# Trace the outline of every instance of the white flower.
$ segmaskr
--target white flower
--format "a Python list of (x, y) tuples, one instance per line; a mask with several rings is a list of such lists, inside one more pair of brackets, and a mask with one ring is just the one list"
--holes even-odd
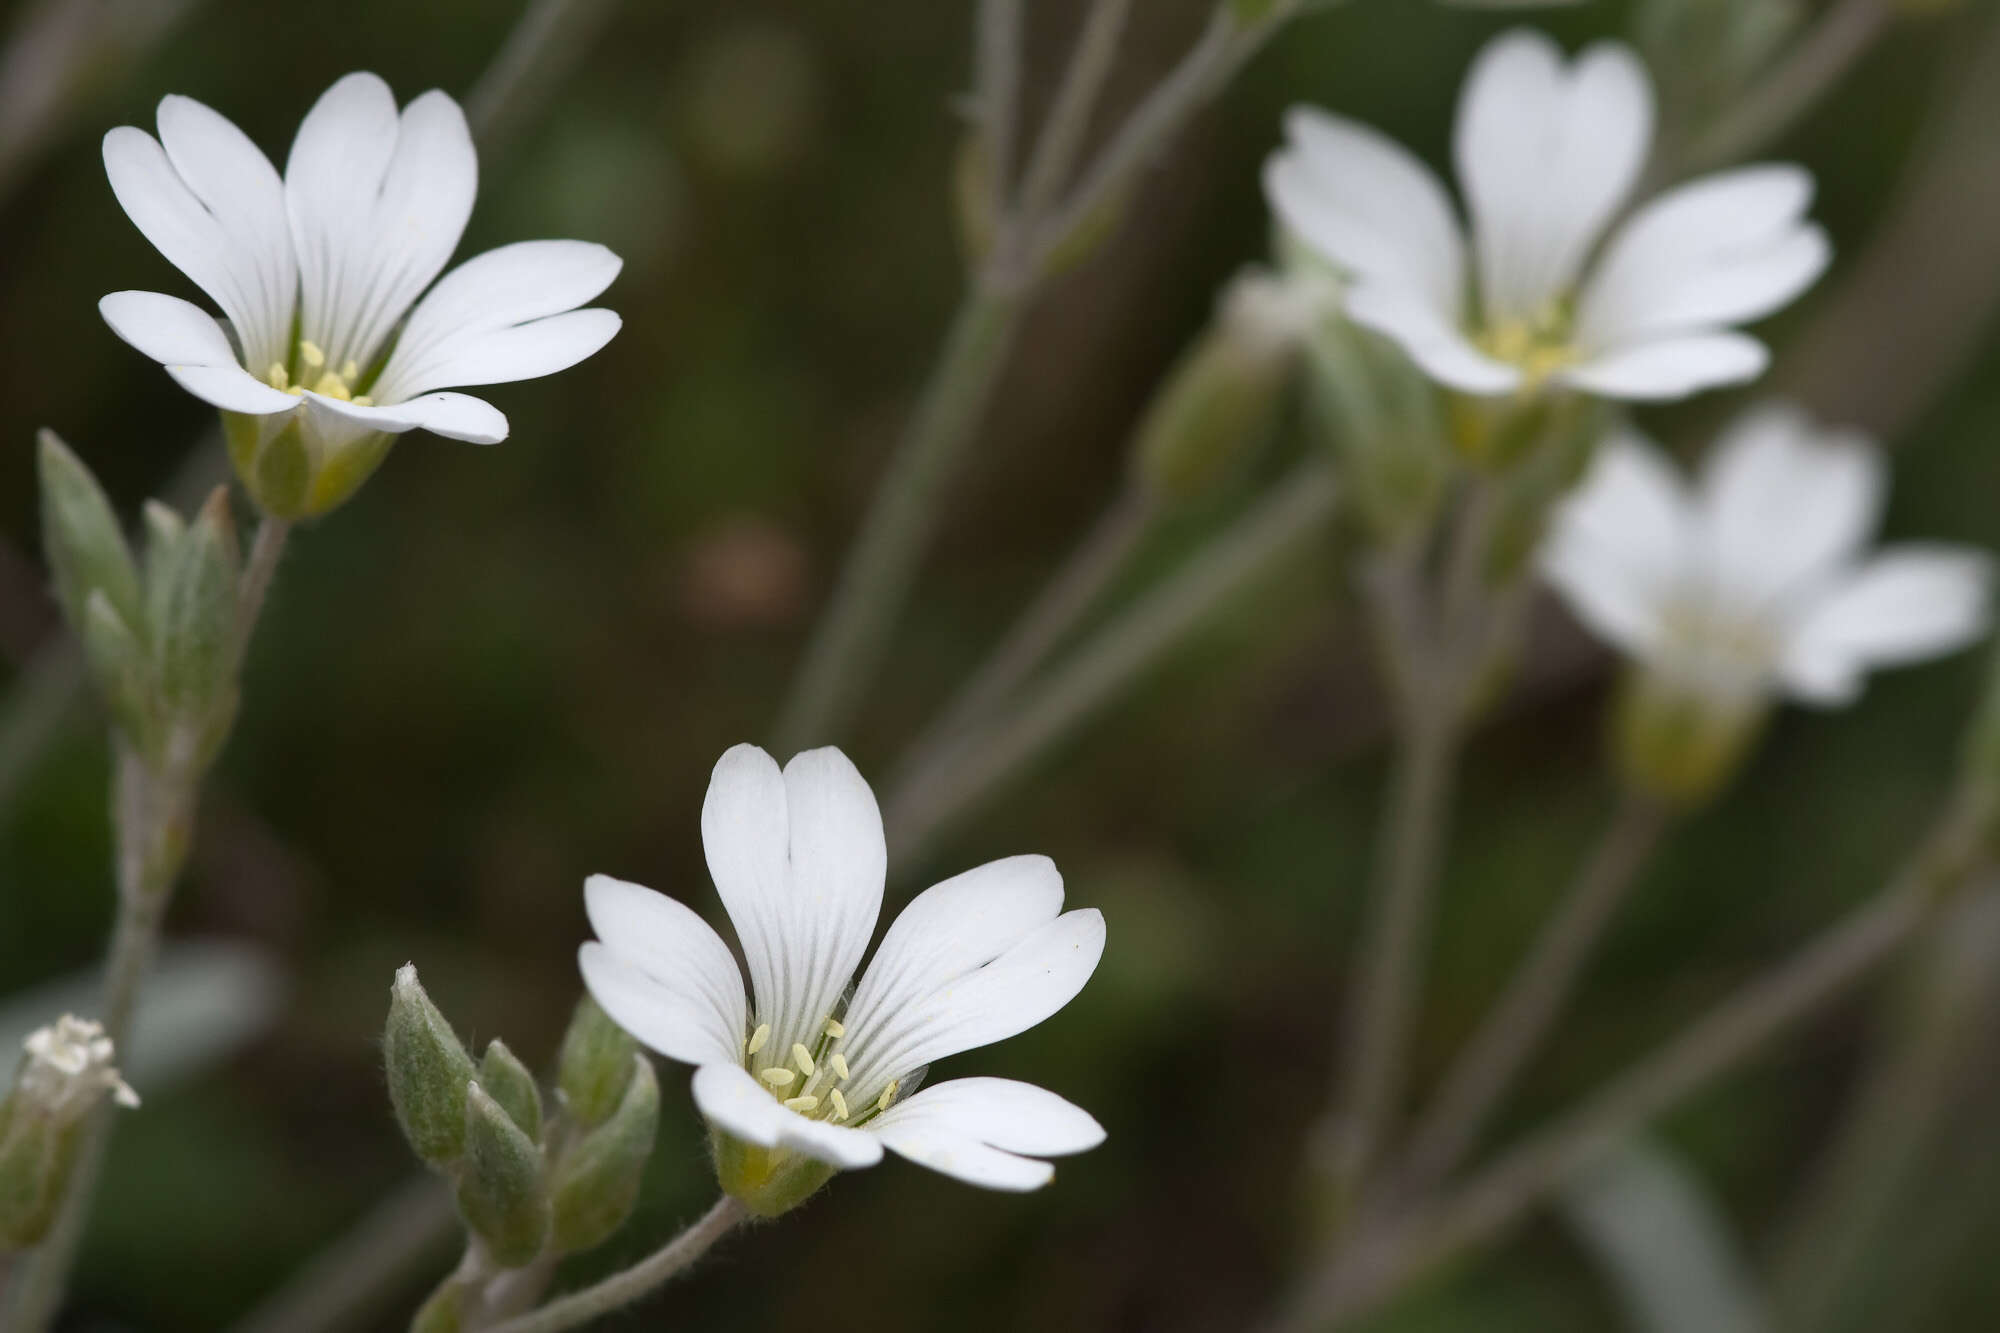
[(136, 1108), (140, 1103), (137, 1094), (123, 1081), (114, 1065), (114, 1045), (100, 1024), (65, 1014), (54, 1024), (35, 1030), (24, 1041), (26, 1060), (17, 1085), (23, 1096), (41, 1111), (60, 1121), (72, 1121), (96, 1105), (107, 1092), (121, 1107)]
[(717, 762), (705, 802), (701, 826), (709, 870), (742, 945), (750, 994), (725, 942), (687, 906), (642, 887), (595, 875), (586, 884), (586, 908), (598, 940), (581, 946), (581, 970), (590, 992), (611, 1017), (654, 1051), (695, 1066), (693, 1096), (715, 1131), (723, 1186), (761, 1212), (782, 1213), (837, 1170), (872, 1166), (886, 1148), (958, 1179), (1001, 1191), (1037, 1189), (1054, 1175), (1042, 1156), (1080, 1152), (1101, 1142), (1103, 1131), (1088, 1114), (1044, 1089), (1004, 1079), (966, 1078), (915, 1091), (930, 1062), (1017, 1034), (1051, 1016), (1079, 992), (1101, 958), (1105, 926), (1097, 910), (1061, 911), (1064, 886), (1052, 862), (1036, 855), (1003, 859), (957, 876), (918, 894), (891, 925), (857, 987), (848, 990), (879, 915), (887, 863), (883, 828), (871, 789), (841, 752), (829, 748), (799, 754), (783, 770), (760, 748), (739, 744)]
[(1731, 327), (1775, 312), (1812, 283), (1830, 259), (1825, 234), (1802, 220), (1813, 190), (1810, 175), (1795, 166), (1758, 166), (1711, 175), (1669, 191), (1638, 209), (1591, 259), (1640, 175), (1652, 138), (1653, 98), (1646, 72), (1626, 46), (1600, 43), (1566, 68), (1559, 49), (1539, 33), (1517, 30), (1494, 39), (1476, 60), (1460, 102), (1455, 133), (1456, 169), (1471, 217), (1469, 247), (1444, 187), (1415, 156), (1369, 127), (1313, 109), (1296, 107), (1287, 118), (1288, 143), (1265, 166), (1265, 191), (1282, 224), (1349, 279), (1349, 317), (1395, 340), (1434, 380), (1471, 394), (1495, 397), (1548, 382), (1612, 399), (1668, 399), (1757, 376), (1768, 361), (1763, 345)]
[[(534, 378), (568, 367), (602, 348), (621, 324), (611, 310), (577, 308), (609, 286), (621, 262), (601, 245), (565, 240), (516, 243), (476, 256), (432, 286), (459, 242), (476, 194), (477, 157), (463, 114), (449, 95), (428, 91), (399, 112), (387, 84), (371, 73), (343, 77), (322, 96), (299, 127), (282, 178), (261, 151), (230, 121), (194, 99), (169, 95), (158, 108), (159, 139), (130, 126), (108, 132), (102, 149), (113, 192), (142, 234), (221, 308), (226, 326), (190, 302), (154, 292), (122, 291), (104, 297), (99, 308), (117, 335), (161, 363), (183, 387), (224, 412), (244, 481), (277, 511), (320, 512), (346, 497), (381, 457), (388, 436), (418, 428), (476, 443), (496, 443), (509, 433), (505, 416), (477, 397), (440, 390)], [(291, 450), (267, 457), (273, 441), (294, 426)]]
[(1818, 430), (1795, 408), (1767, 404), (1745, 414), (1718, 440), (1696, 489), (1687, 488), (1660, 450), (1634, 435), (1617, 437), (1604, 446), (1581, 490), (1564, 502), (1542, 554), (1542, 569), (1581, 620), (1668, 685), (1723, 710), (1752, 711), (1777, 692), (1820, 706), (1844, 705), (1858, 696), (1867, 670), (1939, 656), (1977, 640), (1987, 629), (1991, 561), (1982, 551), (1915, 543), (1868, 555), (1863, 550), (1877, 523), (1885, 488), (1883, 460), (1870, 442), (1852, 433)]

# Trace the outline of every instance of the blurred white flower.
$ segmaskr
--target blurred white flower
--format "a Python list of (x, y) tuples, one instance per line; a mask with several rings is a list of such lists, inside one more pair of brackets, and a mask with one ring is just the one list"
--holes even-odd
[[(159, 139), (130, 126), (108, 132), (102, 149), (113, 192), (142, 234), (221, 308), (226, 326), (189, 301), (152, 292), (122, 291), (104, 297), (99, 308), (118, 336), (161, 363), (184, 388), (225, 412), (239, 467), (260, 499), (284, 489), (290, 477), (260, 478), (261, 454), (279, 433), (297, 426), (309, 494), (281, 507), (316, 513), (338, 502), (379, 458), (387, 436), (418, 428), (481, 444), (505, 439), (508, 421), (486, 401), (443, 389), (523, 380), (563, 370), (597, 351), (618, 331), (620, 318), (608, 309), (576, 309), (605, 290), (621, 261), (603, 246), (570, 240), (522, 242), (477, 255), (432, 286), (459, 242), (476, 192), (476, 154), (463, 114), (450, 96), (431, 90), (399, 112), (389, 87), (374, 74), (355, 72), (324, 93), (299, 127), (283, 176), (232, 122), (192, 98), (168, 96), (158, 108)], [(377, 449), (341, 468), (334, 456), (367, 443)]]
[(1470, 394), (1495, 397), (1550, 383), (1613, 399), (1661, 400), (1756, 377), (1769, 359), (1763, 344), (1731, 327), (1773, 313), (1810, 285), (1831, 257), (1824, 232), (1803, 220), (1812, 192), (1812, 178), (1798, 167), (1765, 165), (1714, 174), (1668, 191), (1634, 212), (1591, 259), (1640, 175), (1653, 137), (1653, 94), (1644, 68), (1623, 44), (1599, 43), (1566, 66), (1558, 47), (1540, 33), (1518, 29), (1494, 39), (1475, 61), (1461, 98), (1453, 143), (1457, 172), (1470, 214), (1470, 245), (1444, 187), (1414, 155), (1369, 127), (1312, 108), (1296, 107), (1287, 117), (1288, 144), (1267, 161), (1266, 195), (1283, 225), (1349, 279), (1349, 317), (1395, 340), (1434, 380)]
[(1940, 656), (1977, 640), (1987, 629), (1992, 563), (1983, 551), (1933, 544), (1909, 544), (1866, 555), (1885, 492), (1884, 460), (1868, 440), (1851, 433), (1818, 429), (1795, 408), (1767, 404), (1747, 412), (1717, 442), (1696, 488), (1689, 489), (1659, 449), (1633, 434), (1606, 443), (1582, 489), (1562, 504), (1542, 556), (1542, 570), (1582, 621), (1673, 689), (1725, 711), (1750, 712), (1778, 692), (1820, 707), (1842, 705), (1857, 698), (1868, 670)]
[(597, 938), (579, 951), (583, 978), (599, 1005), (642, 1043), (695, 1067), (693, 1096), (715, 1133), (723, 1186), (761, 1213), (783, 1212), (838, 1170), (873, 1166), (885, 1148), (971, 1184), (1002, 1190), (1037, 1189), (1054, 1175), (1042, 1156), (1080, 1152), (1101, 1142), (1103, 1131), (1088, 1114), (1044, 1089), (1004, 1079), (966, 1078), (915, 1091), (931, 1061), (1012, 1036), (1047, 1019), (1078, 993), (1101, 958), (1105, 926), (1097, 910), (1061, 911), (1064, 886), (1052, 862), (1036, 855), (997, 860), (918, 894), (890, 927), (856, 988), (848, 990), (879, 915), (887, 860), (883, 829), (871, 789), (842, 753), (832, 748), (801, 753), (782, 770), (761, 748), (739, 744), (717, 763), (704, 805), (701, 827), (709, 869), (742, 946), (750, 994), (725, 942), (687, 906), (647, 889), (598, 875), (586, 883), (586, 908)]
[(140, 1103), (137, 1094), (123, 1081), (114, 1065), (114, 1045), (99, 1023), (64, 1014), (56, 1023), (33, 1031), (24, 1041), (26, 1057), (16, 1088), (38, 1110), (58, 1120), (75, 1120), (108, 1093), (121, 1107), (136, 1108)]

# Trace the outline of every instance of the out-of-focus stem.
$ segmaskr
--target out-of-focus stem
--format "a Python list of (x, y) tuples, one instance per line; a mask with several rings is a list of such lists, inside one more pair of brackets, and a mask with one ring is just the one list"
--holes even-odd
[(913, 767), (896, 783), (883, 807), (893, 858), (908, 862), (948, 822), (1016, 775), (1025, 764), (1158, 661), (1215, 610), (1239, 596), (1305, 540), (1322, 530), (1335, 511), (1338, 490), (1328, 469), (1305, 464), (1182, 568), (1088, 638), (1061, 666), (996, 719), (925, 767)]
[(561, 1333), (624, 1307), (644, 1297), (689, 1267), (748, 1215), (734, 1198), (725, 1195), (703, 1216), (660, 1250), (633, 1266), (580, 1291), (561, 1297), (537, 1310), (491, 1326), (487, 1333)]
[(914, 745), (904, 768), (914, 772), (928, 767), (1021, 688), (1086, 615), (1121, 572), (1157, 517), (1160, 505), (1151, 491), (1136, 485), (1120, 492), (1054, 577), (1010, 629), (994, 651), (954, 697), (925, 736)]
[(1092, 115), (1109, 74), (1130, 9), (1130, 0), (1093, 0), (1084, 20), (1066, 71), (1023, 178), (1020, 207), (1024, 217), (1039, 218), (1074, 170)]
[(975, 35), (975, 113), (984, 132), (990, 165), (987, 204), (990, 217), (1001, 217), (1010, 198), (1019, 115), (1023, 10), (1022, 0), (980, 0)]
[(446, 1186), (433, 1175), (416, 1176), (375, 1206), (350, 1230), (235, 1326), (235, 1333), (330, 1333), (379, 1312), (394, 1284), (412, 1280), (447, 1249), (458, 1218)]
[(1567, 999), (1582, 968), (1668, 824), (1665, 810), (1639, 794), (1627, 793), (1555, 914), (1548, 920), (1502, 994), (1445, 1077), (1438, 1094), (1417, 1125), (1395, 1185), (1398, 1197), (1420, 1196), (1448, 1174), (1473, 1143), (1516, 1076), (1547, 1035)]
[(1778, 139), (1816, 105), (1893, 22), (1896, 6), (1892, 0), (1837, 0), (1781, 61), (1752, 84), (1751, 91), (1699, 137), (1676, 165), (1685, 173), (1696, 173), (1755, 155)]
[(482, 149), (491, 153), (540, 110), (553, 88), (564, 79), (602, 29), (615, 8), (615, 0), (532, 0), (466, 99), (467, 122)]

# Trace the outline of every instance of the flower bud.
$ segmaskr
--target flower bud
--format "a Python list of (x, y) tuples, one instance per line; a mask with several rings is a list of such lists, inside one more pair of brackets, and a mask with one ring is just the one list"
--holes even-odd
[(578, 1124), (592, 1127), (603, 1123), (621, 1108), (632, 1073), (638, 1044), (601, 1009), (587, 992), (578, 1002), (561, 1048), (558, 1063), (558, 1084), (567, 1113)]
[(1612, 732), (1615, 763), (1622, 777), (1636, 789), (1673, 807), (1685, 809), (1704, 804), (1733, 777), (1759, 734), (1769, 709), (1762, 698), (1731, 703), (1678, 685), (1639, 665), (1629, 669), (1615, 699)]
[(457, 1203), (463, 1220), (485, 1245), (493, 1260), (504, 1268), (524, 1267), (540, 1255), (549, 1234), (550, 1201), (542, 1176), (542, 1156), (539, 1148), (476, 1081), (465, 1085), (464, 1152), (457, 1169)]
[(1309, 341), (1305, 363), (1305, 418), (1309, 430), (1336, 458), (1356, 511), (1377, 539), (1389, 545), (1430, 523), (1452, 471), (1452, 460), (1444, 442), (1436, 391), (1403, 353), (1377, 334), (1342, 320), (1331, 320)]
[(634, 1054), (623, 1100), (610, 1118), (571, 1143), (552, 1172), (552, 1235), (557, 1251), (568, 1253), (588, 1250), (603, 1242), (627, 1220), (638, 1198), (643, 1169), (654, 1148), (660, 1100), (657, 1079), (647, 1058)]
[(160, 738), (160, 720), (151, 688), (151, 665), (145, 647), (122, 619), (102, 589), (92, 589), (80, 629), (86, 663), (94, 685), (117, 727), (141, 754), (157, 757)]
[(450, 1027), (423, 990), (413, 965), (406, 965), (396, 973), (384, 1039), (384, 1052), (390, 1096), (398, 1119), (413, 1150), (428, 1165), (441, 1171), (450, 1167), (465, 1153), (466, 1087), (475, 1076), (472, 1062)]
[(218, 487), (174, 548), (175, 558), (161, 580), (158, 615), (153, 626), (157, 639), (158, 686), (164, 706), (178, 718), (206, 720), (235, 695), (238, 630), (236, 598), (240, 563), (226, 489)]
[(445, 1278), (413, 1317), (410, 1326), (410, 1333), (460, 1333), (464, 1326), (469, 1295), (465, 1279), (453, 1272)]
[(490, 1043), (482, 1060), (478, 1077), (482, 1086), (531, 1140), (539, 1142), (542, 1136), (543, 1114), (539, 1090), (533, 1075), (512, 1053), (499, 1038)]
[(114, 1047), (99, 1024), (67, 1016), (31, 1034), (24, 1043), (25, 1055), (12, 1090), (0, 1104), (0, 1251), (33, 1247), (44, 1238), (60, 1205), (80, 1140), (85, 1119), (108, 1096), (121, 1106), (137, 1107), (138, 1099), (113, 1066)]
[(101, 591), (122, 620), (136, 631), (143, 625), (139, 573), (110, 502), (85, 464), (52, 431), (44, 430), (37, 436), (45, 551), (54, 579), (56, 595), (70, 624), (81, 633), (91, 592)]
[(1225, 291), (1216, 318), (1177, 362), (1139, 425), (1132, 458), (1139, 477), (1154, 493), (1171, 500), (1189, 499), (1208, 490), (1268, 434), (1276, 419), (1299, 349), (1323, 312), (1311, 289), (1264, 272), (1249, 272), (1236, 278)]

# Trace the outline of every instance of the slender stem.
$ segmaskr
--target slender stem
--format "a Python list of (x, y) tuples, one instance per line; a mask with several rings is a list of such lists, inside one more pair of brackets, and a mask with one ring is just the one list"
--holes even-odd
[(382, 1305), (386, 1288), (411, 1277), (449, 1242), (458, 1217), (448, 1192), (434, 1175), (417, 1176), (377, 1204), (349, 1231), (235, 1325), (235, 1333), (327, 1333), (363, 1319)]
[(1130, 10), (1130, 0), (1092, 0), (1074, 47), (1064, 78), (1042, 128), (1022, 182), (1020, 216), (1031, 220), (1041, 217), (1074, 169), (1089, 123), (1105, 84)]
[(1636, 793), (1627, 793), (1555, 914), (1548, 920), (1502, 994), (1445, 1077), (1439, 1093), (1418, 1124), (1397, 1183), (1398, 1196), (1420, 1196), (1448, 1174), (1474, 1142), (1522, 1067), (1540, 1046), (1561, 1011), (1582, 968), (1667, 826), (1668, 815), (1660, 805)]
[(1360, 965), (1349, 986), (1339, 1068), (1343, 1079), (1335, 1110), (1320, 1126), (1318, 1145), (1334, 1188), (1337, 1210), (1343, 1215), (1360, 1194), (1401, 1097), (1408, 1032), (1413, 1020), (1430, 930), (1434, 883), (1447, 835), (1459, 739), (1457, 720), (1441, 711), (1427, 709), (1406, 718), (1397, 753), (1395, 777), (1385, 809), (1377, 857), (1378, 875)]
[(963, 302), (921, 406), (878, 489), (778, 727), (779, 747), (787, 752), (829, 742), (842, 730), (863, 686), (873, 674), (940, 514), (939, 496), (983, 414), (1018, 323), (1018, 298), (977, 283)]
[(1956, 808), (1896, 882), (1798, 952), (1714, 1008), (1674, 1040), (1473, 1178), (1438, 1205), (1413, 1209), (1356, 1238), (1307, 1279), (1272, 1326), (1272, 1333), (1318, 1333), (1378, 1307), (1410, 1280), (1463, 1252), (1511, 1223), (1576, 1170), (1662, 1112), (1754, 1053), (1768, 1041), (1850, 987), (1896, 950), (1981, 867), (1969, 849), (1977, 828)]
[(1979, 1069), (2000, 970), (2000, 897), (1990, 885), (1936, 921), (1906, 966), (1911, 991), (1886, 1025), (1859, 1090), (1834, 1133), (1823, 1164), (1795, 1207), (1774, 1263), (1773, 1298), (1783, 1328), (1795, 1333), (1838, 1327), (1841, 1314), (1852, 1312), (1856, 1282), (1879, 1270), (1871, 1265), (1925, 1156), (1939, 1140), (1943, 1121), (1969, 1072)]
[(540, 1309), (492, 1326), (487, 1333), (559, 1333), (634, 1303), (685, 1270), (749, 1215), (733, 1197), (724, 1196), (703, 1216), (660, 1250), (638, 1263), (587, 1288), (552, 1301)]
[(993, 722), (928, 765), (907, 769), (885, 801), (885, 821), (894, 858), (907, 863), (940, 829), (1018, 773), (1023, 766), (1160, 659), (1219, 607), (1238, 599), (1279, 561), (1324, 527), (1335, 511), (1338, 492), (1332, 475), (1321, 466), (1304, 465), (1172, 576), (1087, 640), (1064, 665)]
[(245, 642), (261, 615), (271, 584), (291, 530), (291, 523), (267, 515), (261, 519), (245, 563), (239, 586), (238, 619)]
[(1159, 504), (1151, 491), (1135, 485), (1120, 492), (1058, 572), (1008, 632), (987, 660), (956, 694), (924, 737), (914, 745), (904, 769), (914, 771), (930, 766), (944, 750), (959, 742), (1019, 690), (1091, 609), (1122, 570), (1158, 516)]
[(1837, 0), (1776, 67), (1756, 80), (1750, 92), (1696, 139), (1679, 163), (1683, 173), (1693, 173), (1743, 159), (1763, 150), (1798, 122), (1836, 84), (1894, 20), (1896, 8), (1893, 0)]
[(1011, 193), (1015, 139), (1019, 117), (1023, 0), (980, 0), (975, 39), (975, 111), (985, 134), (990, 166), (988, 205), (990, 216), (998, 218), (1006, 211)]

